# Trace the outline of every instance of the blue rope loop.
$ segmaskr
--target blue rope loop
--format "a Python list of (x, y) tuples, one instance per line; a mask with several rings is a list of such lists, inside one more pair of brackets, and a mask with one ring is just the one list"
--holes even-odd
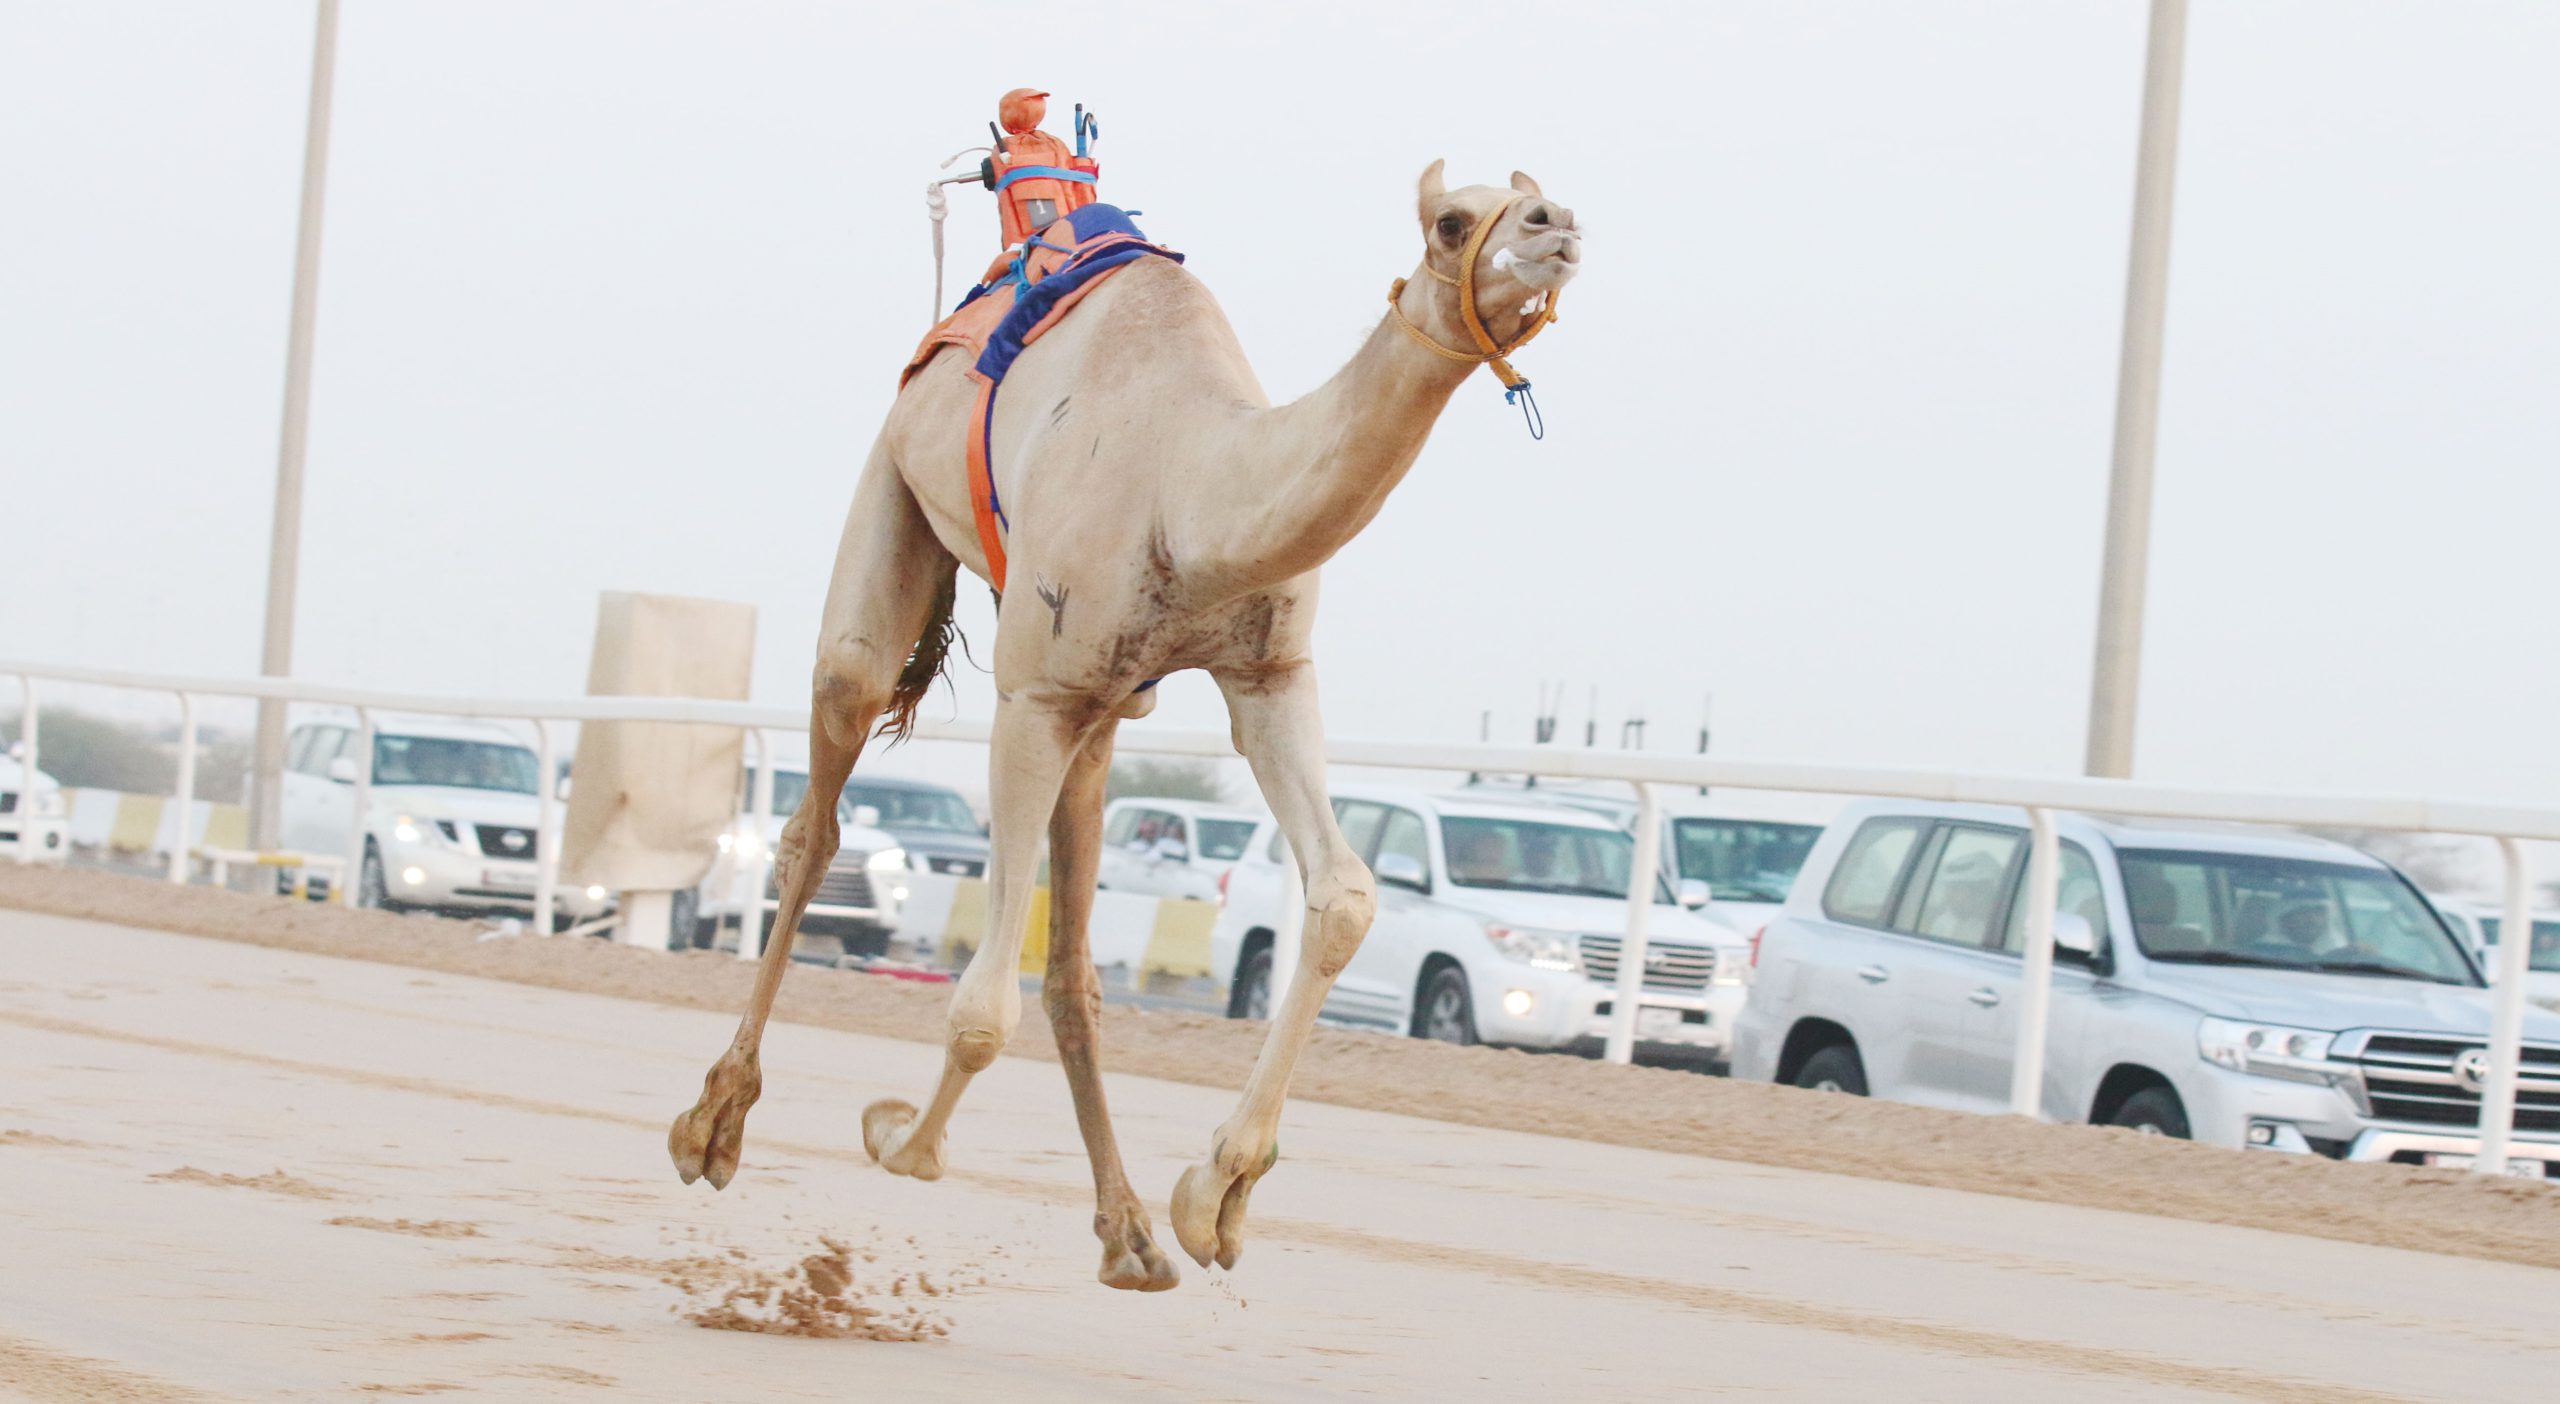
[(1097, 184), (1097, 177), (1093, 174), (1061, 168), (1044, 166), (1022, 166), (1013, 168), (1000, 178), (994, 188), (1000, 192), (1018, 181), (1026, 179), (1045, 179), (1088, 184)]
[(1506, 387), (1504, 394), (1506, 404), (1519, 404), (1533, 440), (1542, 441), (1544, 436), (1543, 416), (1531, 392), (1531, 382), (1524, 379), (1516, 387)]

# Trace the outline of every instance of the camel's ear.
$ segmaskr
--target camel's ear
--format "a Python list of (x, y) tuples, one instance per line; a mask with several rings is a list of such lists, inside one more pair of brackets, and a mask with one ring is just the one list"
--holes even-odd
[(1510, 175), (1510, 185), (1516, 192), (1533, 197), (1542, 197), (1543, 193), (1536, 181), (1524, 172), (1515, 170)]
[(1444, 177), (1445, 157), (1434, 161), (1421, 175), (1418, 190), (1419, 219), (1427, 226), (1432, 221), (1436, 204), (1446, 193)]

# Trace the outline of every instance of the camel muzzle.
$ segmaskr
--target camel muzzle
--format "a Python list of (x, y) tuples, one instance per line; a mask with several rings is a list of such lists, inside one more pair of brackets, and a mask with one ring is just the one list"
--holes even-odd
[[(1490, 263), (1543, 295), (1517, 335), (1506, 344), (1495, 341), (1477, 309), (1477, 262), (1491, 233), (1520, 201), (1533, 197), (1517, 194), (1475, 225), (1458, 258), (1459, 274), (1453, 278), (1433, 267), (1426, 253), (1422, 267), (1435, 279), (1455, 286), (1463, 323), (1479, 350), (1471, 352), (1443, 345), (1405, 316), (1399, 301), (1408, 281), (1400, 277), (1392, 283), (1388, 300), (1392, 317), (1408, 335), (1443, 359), (1490, 366), (1504, 387), (1506, 404), (1519, 404), (1533, 439), (1543, 439), (1543, 418), (1531, 393), (1531, 382), (1512, 367), (1507, 359), (1555, 320), (1561, 287), (1578, 271), (1579, 234), (1558, 228), (1496, 251)], [(1521, 256), (1516, 250), (1553, 240), (1550, 253), (1532, 259)], [(1549, 212), (1543, 202), (1531, 215)]]

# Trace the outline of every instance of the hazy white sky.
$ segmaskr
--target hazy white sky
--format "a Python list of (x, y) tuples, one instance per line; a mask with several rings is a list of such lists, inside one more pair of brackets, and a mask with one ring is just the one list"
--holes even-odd
[[(1216, 290), (1275, 397), (1310, 389), (1353, 349), (1416, 254), (1411, 182), (1435, 155), (1463, 182), (1529, 170), (1592, 231), (1561, 325), (1525, 354), (1552, 431), (1532, 444), (1488, 377), (1461, 392), (1406, 487), (1328, 571), (1318, 653), (1335, 735), (1389, 738), (1526, 738), (1539, 678), (1567, 680), (1569, 736), (1598, 684), (1605, 732), (1641, 708), (1657, 748), (1684, 747), (1710, 690), (1722, 754), (2065, 773), (2079, 766), (2112, 411), (2145, 7), (2114, 3), (1204, 4), (668, 4), (348, 0), (341, 30), (297, 671), (348, 684), (524, 694), (580, 689), (598, 590), (645, 589), (747, 601), (761, 611), (756, 696), (802, 698), (820, 594), (851, 483), (925, 317), (930, 269), (921, 188), (941, 156), (978, 141), (1003, 89), (1036, 83), (1103, 115), (1104, 188)], [(2195, 2), (2190, 36), (2139, 774), (2163, 780), (2556, 798), (2551, 529), (2560, 516), (2559, 5)], [(255, 669), (313, 6), (0, 0), (0, 458), (9, 512), (0, 655), (227, 674)], [(988, 197), (957, 189), (949, 233), (962, 271), (995, 248)], [(1156, 726), (1222, 726), (1216, 693), (1197, 675), (1171, 681)], [(985, 716), (992, 689), (964, 673), (956, 710)]]

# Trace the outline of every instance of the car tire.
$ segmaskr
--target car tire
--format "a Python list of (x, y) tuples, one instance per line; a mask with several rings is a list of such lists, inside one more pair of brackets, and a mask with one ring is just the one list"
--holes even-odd
[(1442, 964), (1424, 980), (1416, 1007), (1413, 1031), (1415, 1037), (1461, 1045), (1473, 1045), (1479, 1042), (1473, 1012), (1471, 991), (1464, 971), (1454, 964)]
[(1227, 1017), (1234, 1019), (1269, 1020), (1272, 985), (1272, 947), (1265, 943), (1247, 955), (1239, 966)]
[(1837, 1092), (1860, 1097), (1868, 1095), (1868, 1085), (1864, 1074), (1862, 1061), (1854, 1047), (1846, 1044), (1833, 1044), (1815, 1052), (1797, 1073), (1793, 1085), (1808, 1090)]
[(387, 895), (387, 875), (379, 848), (373, 839), (367, 838), (355, 892), (355, 905), (362, 908), (393, 911), (397, 907)]
[(698, 890), (679, 890), (672, 895), (670, 906), (670, 945), (674, 950), (703, 949), (710, 945), (708, 931), (700, 916), (700, 898)]
[(2174, 1091), (2166, 1087), (2148, 1087), (2135, 1093), (2124, 1101), (2109, 1120), (2110, 1125), (2133, 1130), (2139, 1133), (2184, 1140), (2191, 1139), (2191, 1128), (2182, 1103)]
[(843, 929), (837, 936), (844, 956), (858, 959), (881, 958), (887, 955), (893, 934), (889, 928), (874, 923), (864, 922)]

